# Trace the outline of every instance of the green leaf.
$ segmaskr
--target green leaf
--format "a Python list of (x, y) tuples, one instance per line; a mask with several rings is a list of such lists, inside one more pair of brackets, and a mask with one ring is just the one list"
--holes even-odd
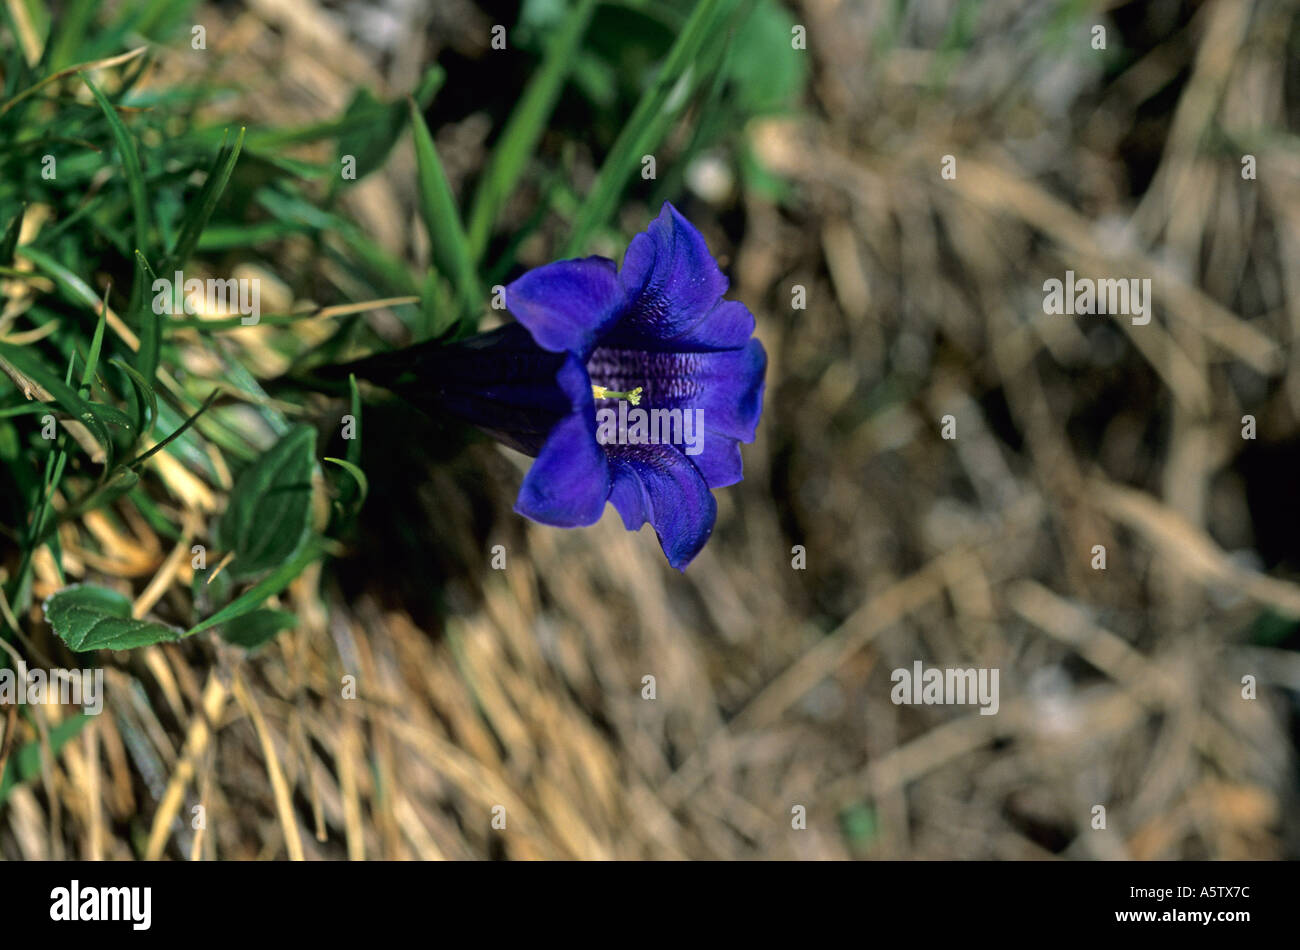
[(221, 520), (217, 534), (218, 544), (235, 554), (229, 569), (236, 578), (247, 578), (286, 562), (300, 549), (310, 529), (312, 476), (316, 468), (315, 447), (316, 433), (310, 426), (297, 426), (241, 473), (232, 487), (229, 505)]
[[(615, 104), (620, 96), (643, 89), (655, 66), (662, 61), (671, 47), (685, 17), (661, 4), (626, 5), (602, 3), (594, 14), (582, 51), (589, 60), (582, 67), (586, 74), (582, 80), (584, 94), (595, 103)], [(587, 85), (598, 73), (603, 75), (604, 90)]]
[[(39, 775), (41, 770), (41, 741), (35, 740), (24, 745), (12, 756), (0, 778), (0, 805), (4, 802), (15, 785), (32, 779)], [(50, 727), (48, 738), (51, 755), (57, 757), (65, 745), (78, 734), (89, 721), (89, 715), (83, 712), (75, 715)]]
[(791, 31), (795, 23), (790, 13), (774, 0), (758, 0), (748, 15), (740, 21), (735, 34), (735, 54), (728, 65), (728, 76), (735, 91), (737, 102), (746, 116), (784, 110), (798, 100), (806, 81), (808, 58), (806, 52), (792, 48)]
[(145, 198), (144, 179), (134, 141), (112, 105), (94, 83), (83, 73), (80, 77), (93, 94), (107, 120), (118, 150), (126, 179), (133, 212), (135, 227), (135, 246), (147, 252), (149, 235), (148, 205)]
[[(364, 87), (357, 90), (343, 117), (345, 125), (340, 131), (338, 141), (338, 159), (351, 155), (356, 164), (356, 178), (345, 180), (338, 174), (333, 175), (331, 191), (360, 180), (381, 167), (406, 126), (409, 110), (404, 100), (382, 104)], [(445, 80), (445, 71), (435, 64), (425, 73), (412, 98), (423, 108), (427, 107)]]
[(131, 618), (131, 600), (115, 591), (88, 585), (76, 585), (60, 590), (45, 601), (44, 610), (46, 620), (69, 648), (77, 652), (87, 652), (98, 649), (124, 650), (179, 639), (183, 631), (162, 623)]
[(879, 821), (875, 811), (871, 806), (864, 803), (857, 803), (840, 813), (839, 818), (844, 835), (855, 846), (866, 847), (879, 835)]
[(467, 315), (481, 304), (482, 297), (471, 253), (452, 194), (428, 128), (416, 104), (412, 100), (409, 105), (414, 136), (419, 183), (419, 199), (421, 214), (429, 236), (435, 263), (456, 289), (461, 315)]
[(355, 163), (355, 179), (344, 179), (339, 174), (332, 182), (358, 181), (379, 167), (403, 129), (408, 112), (404, 105), (393, 108), (382, 103), (366, 87), (358, 87), (344, 113), (344, 119), (361, 120), (364, 124), (359, 128), (349, 127), (339, 135), (338, 146), (339, 167), (342, 168), (342, 160), (350, 157)]
[(1300, 621), (1293, 617), (1278, 613), (1270, 609), (1264, 609), (1254, 619), (1248, 631), (1248, 640), (1258, 645), (1276, 647), (1300, 629)]
[(221, 637), (228, 642), (254, 652), (284, 630), (293, 629), (298, 619), (292, 612), (268, 608), (259, 608), (232, 620), (223, 625), (220, 631)]
[[(287, 147), (328, 139), (340, 140), (355, 133), (363, 137), (373, 132), (375, 116), (371, 113), (350, 108), (338, 118), (302, 126), (258, 128), (249, 134), (248, 147), (260, 152), (279, 153)], [(436, 64), (426, 71), (413, 97), (421, 107), (427, 107), (445, 80), (445, 71)], [(403, 101), (394, 104), (405, 113), (408, 107)]]

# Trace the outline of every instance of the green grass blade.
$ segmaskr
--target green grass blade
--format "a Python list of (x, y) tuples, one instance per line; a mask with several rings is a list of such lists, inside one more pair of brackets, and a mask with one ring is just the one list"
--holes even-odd
[(323, 460), (339, 466), (349, 473), (355, 481), (359, 491), (357, 503), (358, 508), (363, 504), (368, 494), (369, 489), (368, 480), (363, 470), (353, 463), (346, 460), (334, 457), (324, 456)]
[(241, 127), (233, 146), (227, 147), (224, 142), (208, 172), (204, 185), (185, 216), (174, 246), (170, 255), (164, 262), (162, 269), (166, 273), (183, 266), (187, 262), (197, 246), (203, 231), (228, 183), (243, 146), (246, 129)]
[(98, 319), (84, 368), (80, 384), (79, 393), (83, 398), (88, 395), (98, 363), (102, 347), (107, 311), (108, 288), (102, 299)]
[(214, 389), (195, 412), (185, 419), (180, 426), (145, 452), (123, 465), (124, 468), (135, 468), (163, 449), (170, 443), (182, 435), (209, 409), (221, 392), (221, 389)]
[(267, 598), (282, 591), (313, 561), (324, 552), (319, 542), (308, 542), (291, 560), (287, 561), (221, 610), (192, 627), (184, 636), (191, 636), (246, 614), (260, 607)]
[(142, 376), (152, 384), (157, 372), (161, 344), (162, 326), (162, 315), (153, 312), (151, 291), (153, 272), (141, 251), (137, 250), (135, 254), (136, 267), (129, 312), (131, 318), (136, 321), (139, 335), (140, 346), (135, 358), (136, 367)]
[(109, 362), (125, 373), (135, 389), (138, 409), (136, 420), (136, 439), (143, 438), (149, 433), (158, 416), (157, 396), (149, 382), (138, 370), (122, 359), (114, 357)]
[(92, 310), (98, 310), (100, 299), (85, 281), (44, 252), (27, 244), (17, 249), (17, 253), (28, 260), (53, 280), (56, 286), (69, 301)]
[(482, 296), (467, 238), (463, 229), (453, 196), (427, 126), (416, 104), (410, 101), (411, 121), (414, 137), (420, 189), (420, 210), (430, 238), (435, 263), (454, 286), (462, 316), (481, 304)]
[(91, 91), (108, 122), (121, 159), (131, 202), (135, 226), (135, 246), (147, 252), (149, 235), (149, 214), (146, 200), (143, 175), (134, 141), (112, 105), (88, 76), (82, 73), (81, 79)]

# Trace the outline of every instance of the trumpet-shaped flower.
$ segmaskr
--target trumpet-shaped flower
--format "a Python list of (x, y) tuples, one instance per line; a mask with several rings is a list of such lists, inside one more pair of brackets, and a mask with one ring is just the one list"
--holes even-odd
[(729, 286), (698, 231), (667, 202), (658, 217), (630, 243), (621, 268), (601, 257), (559, 261), (530, 270), (506, 287), (505, 303), (518, 322), (451, 344), (431, 342), (332, 369), (334, 375), (349, 371), (393, 389), (424, 408), (459, 417), (536, 459), (522, 482), (514, 510), (537, 522), (565, 528), (598, 522), (608, 501), (614, 505), (630, 531), (650, 522), (671, 565), (681, 570), (700, 552), (713, 530), (717, 508), (711, 489), (732, 485), (743, 478), (739, 443), (753, 441), (762, 408), (767, 354), (753, 335), (755, 320), (743, 303), (721, 299)]
[[(742, 303), (722, 299), (728, 287), (701, 234), (667, 202), (658, 217), (630, 243), (621, 268), (600, 257), (560, 261), (530, 270), (506, 287), (505, 305), (541, 349), (562, 357), (555, 378), (569, 409), (549, 430), (522, 485), (515, 507), (520, 514), (545, 524), (567, 527), (594, 524), (611, 501), (630, 531), (650, 522), (671, 565), (682, 570), (700, 551), (713, 531), (717, 505), (710, 490), (736, 483), (743, 477), (739, 443), (753, 441), (761, 412), (767, 354), (753, 335), (755, 319)], [(652, 418), (670, 419), (655, 435), (682, 419), (684, 429), (698, 419), (702, 429), (690, 446), (677, 441), (653, 441), (622, 422), (628, 410), (618, 402), (629, 402)], [(597, 414), (611, 422), (617, 409), (620, 425), (597, 425)]]

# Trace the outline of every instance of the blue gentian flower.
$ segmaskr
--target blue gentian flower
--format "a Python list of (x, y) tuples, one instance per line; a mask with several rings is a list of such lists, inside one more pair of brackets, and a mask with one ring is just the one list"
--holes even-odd
[[(505, 305), (541, 349), (562, 358), (554, 379), (567, 401), (568, 411), (551, 426), (520, 489), (515, 510), (536, 522), (568, 528), (598, 522), (608, 501), (613, 503), (629, 531), (651, 523), (670, 565), (681, 570), (700, 552), (713, 530), (717, 506), (710, 489), (736, 484), (743, 477), (739, 442), (753, 442), (762, 407), (767, 354), (753, 335), (755, 319), (742, 303), (722, 299), (729, 286), (698, 231), (670, 204), (665, 203), (658, 217), (630, 243), (620, 271), (611, 260), (598, 257), (560, 261), (532, 269), (506, 287)], [(615, 409), (620, 401), (648, 410), (679, 410), (703, 421), (702, 440), (689, 448), (678, 442), (638, 445), (622, 423), (616, 439), (598, 438), (597, 411)]]
[[(596, 257), (555, 262), (530, 270), (506, 287), (505, 303), (518, 322), (453, 343), (432, 341), (324, 371), (338, 379), (350, 372), (387, 387), (437, 415), (452, 414), (536, 459), (523, 481), (514, 509), (534, 521), (560, 527), (586, 526), (597, 522), (611, 501), (630, 531), (650, 522), (671, 565), (681, 570), (700, 552), (714, 528), (717, 504), (710, 490), (739, 482), (743, 476), (739, 442), (753, 442), (762, 407), (767, 354), (753, 335), (755, 320), (743, 303), (721, 299), (729, 286), (698, 231), (667, 202), (658, 217), (630, 243), (620, 271), (612, 260)], [(678, 429), (667, 426), (668, 439), (642, 440), (646, 430), (627, 424), (628, 408), (677, 417)]]

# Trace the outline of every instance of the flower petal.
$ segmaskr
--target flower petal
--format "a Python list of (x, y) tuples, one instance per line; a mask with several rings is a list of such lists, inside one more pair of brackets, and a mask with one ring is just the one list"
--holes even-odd
[(716, 517), (716, 503), (699, 471), (677, 448), (667, 445), (620, 445), (607, 447), (612, 485), (609, 499), (617, 508), (628, 530), (636, 530), (647, 521), (653, 526), (670, 565), (682, 571), (704, 546), (712, 532)]
[(571, 402), (572, 412), (557, 423), (548, 435), (539, 455), (523, 480), (515, 506), (517, 512), (537, 522), (559, 527), (573, 527), (593, 524), (600, 519), (610, 492), (610, 467), (605, 452), (596, 439), (595, 415), (588, 374), (576, 357), (569, 355), (555, 380)]
[(700, 232), (666, 201), (659, 216), (629, 244), (619, 278), (625, 298), (622, 316), (603, 343), (651, 349), (724, 349), (742, 347), (752, 334), (755, 320), (742, 303), (721, 301), (729, 280), (721, 273)]
[(505, 302), (508, 309), (529, 331), (540, 347), (555, 352), (571, 352), (585, 357), (595, 345), (595, 341), (617, 317), (623, 300), (614, 262), (599, 256), (551, 263), (528, 271), (506, 287)]
[(686, 451), (684, 447), (679, 447), (700, 472), (710, 489), (725, 487), (738, 483), (743, 479), (743, 464), (738, 442), (724, 435), (710, 431), (706, 428), (700, 440), (700, 452), (693, 455)]
[(767, 356), (760, 341), (752, 339), (741, 349), (708, 355), (707, 380), (702, 397), (693, 403), (703, 409), (706, 428), (748, 443), (753, 441), (762, 412)]

